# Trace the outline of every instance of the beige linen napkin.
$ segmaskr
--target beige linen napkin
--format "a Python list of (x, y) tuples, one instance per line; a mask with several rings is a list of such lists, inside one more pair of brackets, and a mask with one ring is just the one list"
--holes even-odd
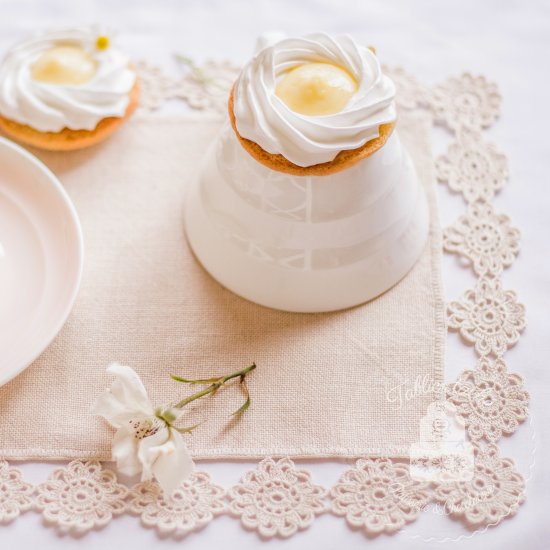
[(86, 246), (85, 267), (81, 290), (72, 314), (58, 337), (33, 365), (0, 390), (0, 456), (18, 459), (109, 457), (112, 431), (89, 411), (94, 400), (111, 382), (104, 369), (115, 360), (136, 368), (156, 405), (190, 394), (192, 389), (170, 380), (169, 373), (195, 378), (224, 374), (256, 362), (258, 367), (248, 379), (253, 406), (238, 420), (229, 415), (244, 399), (237, 384), (200, 403), (189, 413), (188, 424), (207, 418), (186, 440), (195, 458), (282, 455), (297, 457), (342, 457), (377, 454), (406, 457), (409, 445), (418, 439), (419, 423), (433, 397), (432, 384), (442, 383), (444, 327), (440, 271), (440, 229), (435, 206), (433, 164), (430, 148), (431, 122), (426, 114), (402, 115), (398, 127), (428, 194), (432, 218), (430, 241), (420, 261), (401, 283), (371, 303), (342, 312), (326, 314), (294, 314), (275, 311), (251, 304), (221, 287), (199, 266), (185, 242), (182, 220), (184, 194), (201, 156), (219, 128), (221, 122), (193, 116), (135, 118), (106, 143), (86, 151), (68, 154), (36, 153), (59, 176), (75, 203), (82, 222)]

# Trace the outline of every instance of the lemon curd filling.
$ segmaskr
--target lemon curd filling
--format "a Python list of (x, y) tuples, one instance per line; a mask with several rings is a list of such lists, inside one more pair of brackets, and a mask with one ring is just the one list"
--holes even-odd
[(276, 87), (275, 94), (292, 110), (301, 114), (313, 116), (334, 114), (342, 111), (358, 88), (358, 83), (346, 70), (333, 64), (317, 62), (304, 64), (290, 70), (283, 75)]
[(31, 69), (31, 75), (34, 80), (47, 83), (57, 84), (80, 85), (86, 83), (94, 76), (96, 69), (96, 63), (90, 54), (80, 47), (72, 46), (56, 46), (44, 52), (33, 65)]

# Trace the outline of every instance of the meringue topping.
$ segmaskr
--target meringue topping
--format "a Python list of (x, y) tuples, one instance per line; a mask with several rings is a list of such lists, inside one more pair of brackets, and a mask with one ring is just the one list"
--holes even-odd
[[(348, 36), (333, 37), (323, 33), (316, 33), (304, 37), (283, 39), (259, 51), (243, 69), (235, 85), (234, 112), (237, 130), (241, 136), (255, 142), (269, 153), (282, 155), (296, 165), (305, 167), (333, 160), (339, 152), (358, 148), (379, 136), (379, 126), (396, 121), (395, 88), (393, 81), (383, 74), (377, 56), (366, 47), (359, 45)], [(330, 65), (347, 73), (356, 86), (353, 92), (341, 84), (331, 91), (325, 77), (312, 83), (310, 78), (303, 79), (298, 72), (296, 82), (286, 90), (284, 84), (297, 70), (307, 71), (307, 65)]]
[(0, 64), (0, 115), (43, 132), (58, 132), (65, 128), (73, 130), (93, 130), (102, 119), (110, 117), (123, 117), (129, 104), (129, 94), (136, 81), (135, 72), (129, 68), (129, 58), (112, 45), (104, 50), (97, 47), (98, 33), (92, 26), (41, 33), (18, 44), (10, 50)]

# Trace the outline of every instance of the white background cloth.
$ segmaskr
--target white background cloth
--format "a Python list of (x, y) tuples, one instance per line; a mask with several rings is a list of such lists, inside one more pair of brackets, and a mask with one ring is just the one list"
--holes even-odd
[[(265, 547), (290, 549), (377, 548), (438, 548), (461, 544), (461, 548), (548, 548), (549, 535), (550, 453), (550, 382), (548, 374), (549, 343), (548, 339), (550, 267), (550, 209), (548, 133), (550, 118), (548, 55), (550, 51), (550, 3), (544, 0), (454, 0), (450, 1), (408, 0), (346, 0), (254, 1), (190, 0), (186, 1), (94, 0), (0, 0), (0, 52), (29, 32), (55, 26), (97, 22), (118, 30), (120, 41), (135, 58), (145, 58), (174, 71), (171, 55), (178, 51), (199, 60), (209, 57), (242, 63), (250, 56), (258, 32), (276, 29), (296, 35), (315, 30), (348, 33), (361, 42), (376, 45), (379, 57), (389, 65), (401, 65), (429, 84), (464, 71), (482, 73), (499, 84), (503, 96), (502, 117), (487, 134), (509, 156), (511, 180), (495, 201), (497, 210), (506, 212), (523, 232), (521, 255), (503, 277), (505, 287), (516, 291), (527, 308), (528, 327), (516, 347), (505, 355), (510, 369), (523, 375), (532, 397), (531, 420), (499, 444), (503, 455), (513, 457), (527, 480), (527, 500), (514, 518), (484, 533), (472, 533), (455, 521), (426, 512), (397, 536), (370, 538), (350, 529), (342, 519), (327, 514), (317, 518), (312, 527), (286, 541), (261, 541), (255, 533), (245, 531), (234, 518), (220, 516), (202, 532), (191, 534), (184, 542), (158, 538), (155, 532), (139, 526), (137, 517), (125, 516), (112, 521), (103, 531), (92, 532), (78, 541), (41, 526), (41, 515), (29, 513), (7, 526), (0, 526), (1, 548), (104, 548), (175, 548), (188, 543), (195, 549), (220, 547), (246, 549)], [(448, 299), (456, 298), (476, 280), (468, 270), (460, 269), (454, 256), (444, 257), (444, 282)], [(463, 345), (455, 333), (450, 335), (447, 356), (447, 380), (453, 379), (460, 370), (475, 366), (474, 350)], [(218, 484), (233, 485), (250, 463), (202, 463)], [(462, 199), (441, 188), (439, 193), (443, 225), (447, 225), (465, 210)], [(336, 481), (343, 464), (321, 462), (307, 465), (316, 481), (328, 486)], [(26, 477), (35, 483), (44, 480), (53, 465), (30, 464), (22, 466)], [(435, 134), (434, 149), (442, 152), (447, 139), (442, 131)]]

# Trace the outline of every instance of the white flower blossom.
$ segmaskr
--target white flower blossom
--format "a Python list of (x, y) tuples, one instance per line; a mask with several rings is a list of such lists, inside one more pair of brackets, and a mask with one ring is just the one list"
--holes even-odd
[(106, 371), (116, 377), (110, 389), (100, 396), (94, 406), (94, 412), (104, 418), (117, 430), (114, 436), (112, 446), (112, 457), (121, 473), (132, 476), (141, 472), (141, 480), (146, 481), (155, 477), (165, 493), (171, 495), (192, 472), (194, 464), (180, 432), (172, 426), (171, 419), (175, 419), (180, 411), (172, 409), (169, 421), (159, 416), (151, 404), (140, 378), (132, 368), (118, 364), (112, 364)]

